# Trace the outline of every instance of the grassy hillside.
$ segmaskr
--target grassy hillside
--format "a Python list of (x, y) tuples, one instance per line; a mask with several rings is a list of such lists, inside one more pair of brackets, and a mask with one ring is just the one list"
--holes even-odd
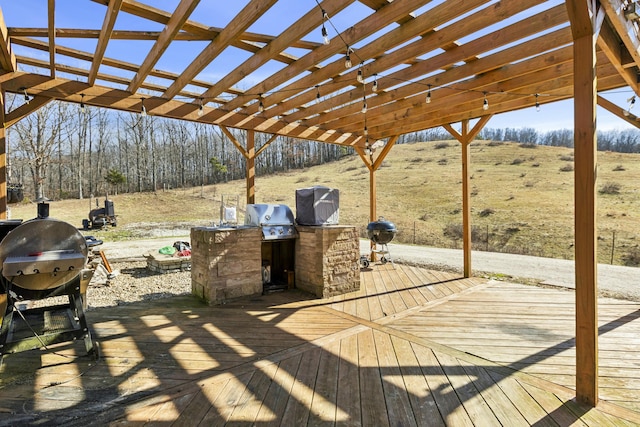
[[(573, 258), (573, 149), (478, 141), (471, 145), (472, 222), (474, 227), (474, 249), (511, 252), (562, 258)], [(377, 213), (398, 225), (399, 232), (395, 241), (445, 247), (460, 247), (459, 235), (461, 219), (461, 147), (456, 141), (442, 141), (395, 146), (377, 173), (378, 200)], [(611, 262), (612, 252), (615, 263), (634, 264), (640, 257), (635, 234), (640, 226), (640, 166), (640, 155), (603, 152), (599, 155), (598, 187), (607, 194), (599, 194), (598, 211), (600, 262)], [(244, 180), (200, 188), (160, 191), (154, 194), (127, 194), (113, 196), (119, 227), (92, 233), (107, 239), (122, 239), (135, 234), (131, 230), (146, 223), (183, 222), (200, 225), (219, 220), (219, 204), (222, 197), (239, 196), (242, 213), (245, 199)], [(256, 203), (284, 203), (295, 209), (295, 189), (317, 185), (340, 189), (340, 223), (360, 226), (363, 234), (369, 219), (369, 172), (356, 155), (334, 163), (272, 176), (256, 178)], [(52, 201), (50, 208), (51, 216), (79, 225), (89, 212), (90, 200)], [(11, 217), (28, 219), (36, 215), (36, 207), (32, 204), (11, 205)]]

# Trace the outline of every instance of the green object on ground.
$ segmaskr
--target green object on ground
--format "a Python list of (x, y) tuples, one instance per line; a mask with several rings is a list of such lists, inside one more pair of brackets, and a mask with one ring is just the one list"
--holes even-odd
[(176, 248), (172, 246), (166, 246), (159, 249), (159, 253), (167, 255), (172, 255), (176, 252)]

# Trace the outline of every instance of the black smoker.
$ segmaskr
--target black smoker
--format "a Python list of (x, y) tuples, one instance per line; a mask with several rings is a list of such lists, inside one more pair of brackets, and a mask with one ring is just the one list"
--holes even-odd
[(248, 204), (246, 208), (245, 225), (260, 227), (262, 231), (262, 242), (261, 246), (262, 260), (262, 271), (263, 293), (267, 293), (284, 290), (294, 286), (295, 251), (295, 240), (297, 236), (294, 224), (294, 217), (290, 208), (286, 205), (272, 204)]
[[(87, 266), (88, 247), (84, 236), (72, 225), (48, 217), (49, 205), (45, 203), (38, 203), (38, 218), (23, 222), (3, 222), (1, 231), (6, 234), (0, 243), (0, 307), (2, 307), (0, 333), (0, 357), (12, 353), (44, 347), (55, 343), (83, 339), (88, 353), (98, 358), (98, 347), (91, 334), (84, 313), (86, 290), (93, 273)], [(29, 300), (44, 300), (56, 296), (68, 296), (68, 303), (32, 308), (26, 308)]]

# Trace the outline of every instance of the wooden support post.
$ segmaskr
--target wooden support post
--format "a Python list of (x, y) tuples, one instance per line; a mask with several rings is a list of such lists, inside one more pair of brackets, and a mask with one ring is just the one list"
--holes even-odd
[(595, 35), (591, 33), (574, 39), (574, 120), (575, 174), (574, 182), (575, 214), (575, 267), (576, 301), (576, 393), (578, 401), (596, 407), (598, 400), (598, 360), (597, 356), (598, 340), (597, 305), (597, 237), (596, 214), (597, 145), (596, 132), (596, 116), (597, 94)]
[(7, 210), (7, 160), (6, 151), (7, 153), (5, 118), (5, 95), (4, 91), (0, 89), (0, 220), (8, 219)]
[(251, 130), (247, 130), (247, 146), (246, 150), (247, 154), (246, 159), (246, 204), (255, 204), (255, 159), (256, 155), (255, 144), (255, 131)]
[[(369, 191), (370, 201), (370, 215), (369, 219), (372, 222), (377, 220), (377, 199), (376, 176), (376, 169), (372, 168), (370, 170), (370, 187)], [(376, 244), (372, 240), (370, 243), (370, 258), (372, 262), (376, 262), (376, 253), (374, 252)]]
[(461, 123), (461, 133), (457, 132), (450, 124), (444, 125), (445, 129), (461, 143), (462, 153), (462, 219), (463, 241), (463, 271), (464, 277), (471, 277), (472, 272), (471, 261), (472, 239), (470, 191), (470, 144), (490, 119), (493, 115), (488, 115), (480, 118), (473, 128), (469, 130), (469, 120), (463, 120)]
[[(461, 141), (462, 159), (462, 217), (463, 239), (463, 273), (465, 278), (471, 277), (471, 258), (472, 238), (471, 215), (470, 192), (470, 171), (470, 141)], [(468, 123), (463, 123), (463, 127), (468, 127)]]

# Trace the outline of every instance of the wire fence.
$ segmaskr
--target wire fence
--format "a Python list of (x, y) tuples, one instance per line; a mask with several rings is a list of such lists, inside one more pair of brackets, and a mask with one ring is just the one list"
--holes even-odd
[[(565, 259), (574, 259), (574, 239), (572, 233), (564, 236), (544, 236), (533, 242), (531, 238), (521, 239), (519, 235), (521, 231), (517, 223), (493, 225), (472, 226), (471, 234), (472, 244), (472, 250), (491, 252), (519, 254), (540, 257), (547, 257)], [(640, 266), (640, 242), (635, 234), (617, 230), (603, 230), (598, 233), (597, 242), (599, 263), (630, 266), (636, 267)], [(438, 232), (426, 231), (421, 222), (416, 221), (409, 227), (399, 228), (393, 242), (443, 248), (462, 249), (463, 245), (463, 232), (461, 224), (449, 224), (445, 226)], [(361, 227), (360, 232), (361, 238), (368, 239), (368, 233), (366, 227)]]

